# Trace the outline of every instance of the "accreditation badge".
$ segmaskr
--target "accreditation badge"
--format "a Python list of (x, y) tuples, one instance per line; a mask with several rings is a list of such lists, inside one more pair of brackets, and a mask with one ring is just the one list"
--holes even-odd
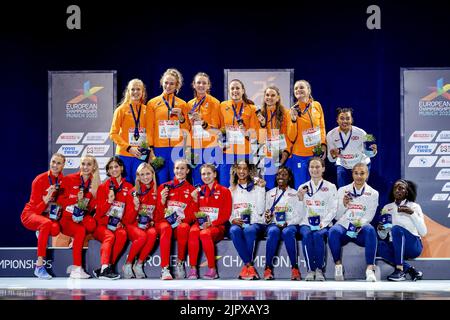
[(231, 126), (226, 127), (227, 141), (229, 144), (240, 145), (244, 145), (245, 143), (245, 139), (244, 135), (242, 131), (239, 127)]
[(128, 144), (131, 146), (136, 146), (138, 147), (142, 145), (146, 140), (146, 129), (144, 128), (139, 128), (139, 135), (137, 141), (135, 137), (135, 132), (134, 128), (129, 128), (128, 133)]
[(313, 147), (321, 143), (321, 134), (320, 127), (316, 127), (314, 128), (310, 128), (306, 130), (305, 129), (302, 133), (303, 140), (305, 147)]
[(180, 137), (180, 125), (179, 120), (159, 120), (159, 138), (162, 139), (179, 139)]

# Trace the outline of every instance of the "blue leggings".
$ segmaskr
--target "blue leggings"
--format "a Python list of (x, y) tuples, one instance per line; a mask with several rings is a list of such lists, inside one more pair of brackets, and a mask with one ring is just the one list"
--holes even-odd
[(255, 243), (258, 238), (262, 238), (266, 229), (266, 225), (256, 223), (252, 224), (245, 228), (243, 228), (237, 225), (232, 225), (229, 231), (230, 236), (236, 249), (244, 264), (247, 264), (253, 261), (254, 257), (254, 253)]
[(294, 181), (295, 189), (297, 190), (300, 185), (310, 180), (310, 177), (308, 167), (308, 162), (311, 157), (312, 156), (301, 157), (303, 156), (291, 155), (293, 156), (286, 161), (286, 166), (290, 168), (291, 169), (294, 176)]
[(154, 151), (156, 157), (163, 157), (165, 161), (164, 166), (156, 171), (157, 183), (159, 185), (169, 181), (174, 178), (174, 162), (178, 159), (185, 157), (184, 152), (182, 147), (164, 147), (156, 148), (155, 146)]
[(406, 259), (412, 259), (418, 257), (422, 252), (423, 246), (420, 238), (414, 235), (406, 229), (400, 226), (394, 226), (391, 230), (392, 238), (392, 242), (389, 242), (381, 240), (378, 243), (378, 255), (384, 259), (388, 262), (395, 265), (403, 265), (403, 269), (405, 272), (411, 267), (408, 263), (403, 260)]
[(265, 165), (264, 164), (265, 170), (264, 175), (264, 179), (266, 182), (266, 187), (265, 185), (266, 190), (270, 190), (274, 188), (276, 185), (275, 181), (276, 179), (276, 172), (278, 168), (276, 167), (275, 166), (275, 162), (273, 159), (269, 158), (263, 158), (265, 159), (261, 161), (264, 161)]
[[(346, 169), (345, 167), (338, 165), (336, 165), (337, 175), (337, 188), (350, 184), (353, 180), (352, 173), (352, 169)], [(370, 173), (371, 162), (367, 165), (368, 167), (368, 172)]]
[(323, 269), (325, 266), (325, 242), (328, 235), (328, 228), (324, 228), (320, 230), (316, 230), (312, 231), (309, 225), (303, 225), (298, 229), (302, 239), (302, 246), (308, 269), (308, 271), (314, 271), (317, 269)]
[(377, 241), (376, 232), (373, 226), (369, 224), (362, 227), (358, 234), (356, 238), (351, 238), (346, 235), (347, 229), (339, 224), (337, 224), (330, 228), (329, 233), (329, 239), (328, 243), (335, 263), (341, 260), (342, 247), (346, 245), (347, 243), (352, 242), (356, 244), (361, 247), (365, 247), (365, 257), (367, 265), (373, 265), (375, 262), (375, 256), (377, 249)]
[(298, 233), (298, 225), (289, 225), (282, 229), (282, 238), (285, 244), (286, 249), (291, 263), (291, 267), (298, 264), (298, 259), (296, 234)]
[(144, 161), (140, 160), (139, 158), (120, 155), (119, 154), (119, 158), (124, 162), (124, 167), (127, 174), (125, 178), (126, 178), (127, 181), (133, 185), (135, 184), (136, 174), (137, 167)]

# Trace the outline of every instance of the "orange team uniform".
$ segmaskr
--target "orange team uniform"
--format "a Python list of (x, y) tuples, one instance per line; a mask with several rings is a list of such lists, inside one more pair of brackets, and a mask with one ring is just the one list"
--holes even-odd
[[(117, 145), (116, 152), (123, 161), (127, 174), (127, 180), (134, 183), (135, 179), (135, 173), (137, 168), (142, 161), (127, 151), (130, 147), (134, 146), (141, 147), (144, 142), (150, 146), (151, 144), (151, 139), (150, 137), (153, 131), (149, 121), (148, 107), (144, 104), (136, 103), (123, 103), (115, 110), (109, 135), (111, 140)], [(137, 128), (139, 135), (137, 140), (135, 137), (135, 132), (136, 124), (138, 124)]]
[[(225, 151), (225, 155), (234, 155), (232, 156), (225, 156), (225, 161), (220, 170), (220, 184), (227, 187), (229, 186), (230, 169), (233, 163), (239, 158), (249, 157), (251, 150), (250, 140), (257, 137), (257, 133), (259, 130), (259, 123), (256, 116), (256, 107), (251, 104), (246, 104), (243, 102), (238, 103), (238, 106), (234, 105), (232, 100), (228, 100), (221, 103), (220, 107), (222, 122), (222, 129), (226, 130), (228, 146)], [(240, 131), (238, 121), (240, 117), (243, 121), (244, 126), (247, 130), (251, 130), (247, 136)]]
[(288, 123), (291, 123), (289, 110), (283, 107), (282, 109), (283, 115), (282, 122), (280, 128), (276, 128), (276, 122), (275, 105), (272, 108), (268, 107), (267, 110), (266, 123), (265, 127), (260, 127), (258, 138), (260, 144), (266, 144), (264, 152), (266, 157), (265, 160), (265, 171), (264, 178), (266, 181), (266, 186), (269, 190), (275, 187), (275, 179), (276, 169), (274, 161), (272, 158), (271, 145), (278, 150), (279, 147), (279, 153), (276, 163), (279, 160), (283, 151), (290, 152), (292, 144), (287, 135), (287, 131)]
[(219, 147), (218, 142), (221, 125), (220, 103), (217, 99), (207, 93), (202, 99), (194, 98), (188, 102), (188, 110), (191, 112), (196, 112), (200, 114), (202, 119), (206, 124), (203, 128), (200, 123), (195, 124), (191, 122), (191, 144), (195, 158), (195, 167), (192, 171), (193, 185), (202, 184), (200, 169), (201, 165), (207, 163), (212, 163), (221, 164), (223, 161), (223, 151)]
[(286, 165), (291, 168), (295, 176), (295, 188), (297, 189), (299, 185), (309, 180), (310, 178), (308, 171), (307, 165), (309, 158), (313, 156), (313, 150), (316, 145), (321, 144), (326, 144), (326, 136), (324, 114), (321, 106), (318, 101), (308, 101), (308, 103), (300, 102), (299, 104), (300, 112), (295, 123), (289, 120), (287, 130), (288, 138), (292, 144), (291, 155)]
[[(150, 139), (150, 145), (154, 147), (154, 152), (155, 156), (165, 158), (164, 166), (156, 172), (158, 185), (164, 183), (173, 178), (173, 170), (174, 161), (179, 158), (184, 156), (184, 147), (190, 144), (189, 131), (190, 133), (190, 122), (188, 118), (188, 107), (185, 101), (177, 97), (173, 94), (168, 95), (163, 94), (153, 98), (148, 102), (147, 109), (149, 116), (149, 123), (153, 133), (149, 135)], [(180, 108), (185, 120), (182, 124), (176, 115), (170, 114), (169, 108)], [(174, 150), (175, 155), (172, 154)]]

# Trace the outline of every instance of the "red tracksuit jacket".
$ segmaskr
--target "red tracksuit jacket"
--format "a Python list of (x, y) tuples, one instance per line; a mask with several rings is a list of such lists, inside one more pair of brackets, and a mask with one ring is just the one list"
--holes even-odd
[[(76, 204), (78, 200), (78, 196), (77, 195), (79, 191), (82, 184), (81, 173), (77, 172), (66, 176), (64, 179), (65, 185), (63, 196), (60, 202), (64, 205), (63, 217), (71, 217), (73, 212), (68, 211), (67, 208), (68, 206), (72, 206)], [(92, 177), (85, 181), (84, 182), (84, 191), (85, 189), (84, 198), (89, 199), (88, 206), (88, 212), (92, 212), (95, 208), (96, 202), (91, 192), (89, 192), (90, 184), (91, 186)]]
[(134, 187), (122, 177), (120, 186), (115, 178), (110, 178), (100, 185), (97, 192), (97, 206), (96, 213), (94, 217), (97, 221), (97, 225), (107, 226), (109, 218), (107, 214), (111, 206), (108, 202), (108, 196), (110, 188), (111, 180), (114, 185), (114, 189), (117, 190), (115, 197), (115, 201), (125, 202), (125, 209), (124, 214), (121, 221), (130, 220), (130, 212), (127, 213), (127, 208), (131, 207), (132, 209), (134, 206), (133, 201), (131, 196), (131, 192)]
[[(29, 202), (25, 205), (24, 209), (21, 215), (21, 220), (23, 221), (33, 214), (37, 214), (41, 215), (46, 209), (48, 204), (43, 201), (43, 196), (47, 195), (47, 190), (50, 186), (49, 178), (52, 184), (56, 184), (56, 180), (49, 170), (45, 172), (40, 174), (33, 180), (32, 185), (30, 198)], [(57, 178), (57, 182), (60, 184), (60, 188), (56, 201), (61, 202), (62, 194), (64, 191), (65, 177), (60, 173)]]
[[(156, 207), (157, 199), (157, 193), (153, 192), (154, 183), (153, 181), (148, 189), (144, 184), (140, 184), (141, 195), (138, 196), (140, 203), (145, 205), (154, 206), (153, 216), (153, 220), (155, 220)], [(138, 211), (134, 209), (134, 205), (132, 193), (136, 191), (134, 187), (130, 194), (132, 205), (126, 206), (125, 213), (122, 222), (126, 225), (137, 225), (137, 217)]]
[(203, 185), (199, 194), (198, 207), (200, 211), (202, 207), (218, 208), (219, 212), (217, 220), (212, 221), (212, 226), (221, 226), (225, 224), (229, 219), (231, 215), (232, 199), (231, 193), (229, 189), (214, 182), (214, 183), (211, 189), (206, 185)]
[[(184, 211), (185, 217), (182, 221), (191, 225), (191, 224), (195, 222), (196, 220), (195, 216), (196, 206), (191, 195), (195, 188), (188, 182), (184, 181), (180, 186), (179, 182), (176, 178), (169, 182), (160, 185), (157, 190), (157, 205), (155, 219), (154, 219), (156, 223), (160, 222), (165, 221), (164, 215), (164, 211), (167, 206), (169, 200), (182, 202), (188, 205), (187, 206)], [(166, 184), (170, 184), (176, 188), (171, 188), (165, 204), (161, 203), (161, 192)]]

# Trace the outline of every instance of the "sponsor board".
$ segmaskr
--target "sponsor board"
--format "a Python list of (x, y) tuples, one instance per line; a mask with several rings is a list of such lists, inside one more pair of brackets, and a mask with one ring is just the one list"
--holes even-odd
[(82, 138), (84, 134), (83, 132), (62, 132), (58, 137), (56, 141), (56, 144), (77, 144)]
[(414, 144), (409, 151), (408, 154), (413, 155), (428, 155), (432, 154), (435, 149), (437, 145), (437, 143), (430, 143), (426, 144)]
[(441, 154), (449, 154), (450, 156), (450, 144), (448, 143), (443, 143), (439, 145), (436, 151), (436, 154), (440, 155)]
[(444, 156), (440, 157), (438, 161), (437, 161), (435, 166), (438, 167), (450, 167), (450, 156)]
[(62, 145), (58, 150), (57, 152), (62, 154), (67, 157), (74, 157), (79, 155), (83, 149), (84, 146), (82, 145)]
[(448, 182), (443, 186), (441, 191), (446, 192), (450, 192), (450, 182)]
[(106, 155), (110, 147), (110, 145), (87, 145), (83, 152), (83, 156), (87, 155), (96, 156), (94, 157), (102, 156)]
[(67, 157), (66, 160), (65, 164), (64, 169), (76, 169), (80, 167), (81, 158), (79, 157)]
[(433, 165), (436, 161), (438, 157), (436, 156), (414, 156), (412, 160), (410, 162), (408, 166), (409, 167), (432, 167)]
[(432, 201), (443, 201), (447, 200), (448, 196), (448, 194), (446, 193), (435, 193), (432, 198)]
[(441, 169), (438, 173), (435, 179), (436, 180), (450, 180), (450, 169)]
[(107, 140), (109, 137), (109, 132), (88, 132), (84, 138), (82, 143), (85, 144), (104, 144)]
[(450, 142), (450, 131), (441, 131), (436, 139), (436, 142)]
[(437, 131), (414, 131), (409, 138), (408, 142), (430, 142), (433, 140), (437, 133)]

